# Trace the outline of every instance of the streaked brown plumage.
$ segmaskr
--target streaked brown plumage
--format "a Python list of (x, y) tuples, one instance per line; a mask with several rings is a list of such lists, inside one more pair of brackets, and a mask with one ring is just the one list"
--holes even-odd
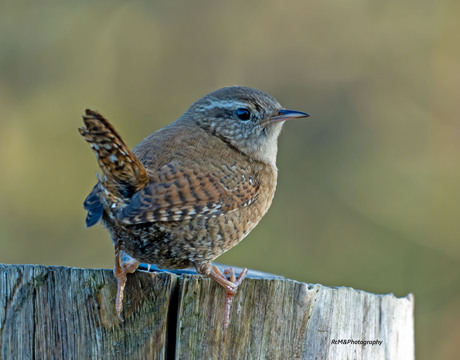
[[(285, 110), (272, 96), (254, 89), (242, 87), (221, 88), (198, 100), (176, 121), (146, 137), (131, 152), (112, 125), (97, 112), (88, 109), (84, 118), (85, 127), (79, 128), (80, 132), (96, 154), (102, 173), (98, 182), (84, 202), (84, 207), (88, 212), (86, 223), (90, 227), (100, 220), (110, 233), (116, 250), (115, 276), (118, 280), (117, 313), (121, 315), (123, 291), (127, 273), (135, 271), (140, 261), (166, 268), (177, 269), (193, 266), (199, 273), (210, 276), (226, 288), (226, 309), (224, 329), (228, 326), (231, 300), (246, 273), (244, 270), (237, 279), (231, 269), (225, 276), (212, 266), (212, 261), (242, 240), (257, 224), (270, 207), (276, 187), (277, 175), (276, 161), (277, 141), (284, 120), (309, 116), (304, 113)], [(126, 254), (133, 259), (123, 261)]]

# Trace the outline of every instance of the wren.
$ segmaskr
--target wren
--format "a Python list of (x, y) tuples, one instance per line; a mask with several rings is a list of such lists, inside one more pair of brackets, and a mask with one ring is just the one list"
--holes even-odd
[(218, 89), (196, 101), (179, 119), (146, 137), (131, 151), (111, 124), (96, 111), (87, 110), (83, 118), (85, 126), (78, 129), (95, 153), (102, 172), (98, 177), (98, 181), (84, 202), (84, 207), (87, 211), (86, 225), (91, 226), (101, 221), (110, 234), (115, 248), (115, 266), (114, 273), (118, 283), (116, 310), (121, 319), (124, 286), (129, 272), (133, 273), (141, 262), (157, 265), (162, 268), (175, 269), (194, 267), (198, 273), (209, 276), (225, 288), (226, 294), (223, 333), (229, 325), (232, 299), (247, 272), (246, 268), (236, 277), (232, 268), (222, 273), (211, 264), (213, 260), (237, 244), (250, 233), (269, 209), (275, 192), (278, 171), (276, 166), (277, 140), (285, 120), (310, 116), (302, 112), (285, 110), (273, 96), (255, 89), (235, 86)]

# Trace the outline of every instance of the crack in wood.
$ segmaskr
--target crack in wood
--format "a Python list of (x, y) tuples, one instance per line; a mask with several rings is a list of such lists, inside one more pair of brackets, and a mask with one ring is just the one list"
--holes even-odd
[[(4, 360), (51, 358), (107, 358), (119, 360), (171, 359), (217, 358), (230, 359), (282, 359), (338, 358), (410, 360), (414, 358), (413, 325), (413, 297), (397, 298), (391, 294), (377, 295), (348, 288), (331, 288), (278, 278), (264, 279), (246, 279), (235, 299), (230, 326), (224, 342), (221, 331), (224, 295), (219, 285), (204, 277), (195, 275), (149, 274), (138, 272), (130, 275), (124, 303), (125, 322), (120, 322), (114, 309), (115, 283), (111, 270), (75, 269), (60, 267), (0, 265), (0, 345), (0, 357)], [(331, 341), (342, 339), (365, 340), (381, 340), (380, 346), (344, 345), (332, 345)]]

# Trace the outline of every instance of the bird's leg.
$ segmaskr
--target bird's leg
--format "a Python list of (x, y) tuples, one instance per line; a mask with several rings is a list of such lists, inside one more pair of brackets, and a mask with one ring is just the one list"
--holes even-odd
[(216, 266), (212, 266), (211, 272), (207, 275), (223, 286), (226, 292), (225, 297), (225, 307), (223, 327), (223, 332), (224, 336), (227, 329), (230, 323), (231, 306), (232, 304), (233, 298), (236, 293), (239, 286), (246, 276), (247, 272), (246, 268), (241, 271), (240, 275), (236, 279), (235, 274), (233, 267), (224, 271), (224, 274), (228, 276), (228, 278), (222, 274), (220, 270)]
[(115, 306), (118, 317), (122, 320), (122, 316), (121, 315), (123, 307), (123, 301), (124, 289), (126, 284), (127, 278), (127, 273), (133, 273), (137, 269), (139, 265), (139, 261), (132, 258), (122, 251), (118, 243), (115, 246), (115, 262), (114, 275), (117, 280), (117, 287), (116, 304)]

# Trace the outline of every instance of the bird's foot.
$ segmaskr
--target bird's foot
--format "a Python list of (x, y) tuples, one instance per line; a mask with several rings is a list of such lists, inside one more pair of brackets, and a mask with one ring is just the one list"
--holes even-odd
[(226, 331), (230, 323), (231, 306), (232, 304), (233, 298), (237, 291), (239, 286), (247, 275), (247, 268), (243, 269), (238, 277), (235, 276), (235, 273), (233, 268), (226, 269), (222, 275), (221, 271), (214, 265), (209, 276), (216, 281), (225, 288), (226, 292), (225, 297), (225, 307), (223, 327), (223, 334), (225, 338)]
[(123, 319), (121, 315), (123, 308), (123, 303), (124, 289), (126, 284), (127, 278), (127, 274), (135, 272), (139, 265), (139, 261), (136, 260), (125, 253), (116, 245), (115, 252), (115, 262), (114, 275), (117, 280), (117, 288), (116, 303), (115, 308), (118, 316), (122, 321)]

